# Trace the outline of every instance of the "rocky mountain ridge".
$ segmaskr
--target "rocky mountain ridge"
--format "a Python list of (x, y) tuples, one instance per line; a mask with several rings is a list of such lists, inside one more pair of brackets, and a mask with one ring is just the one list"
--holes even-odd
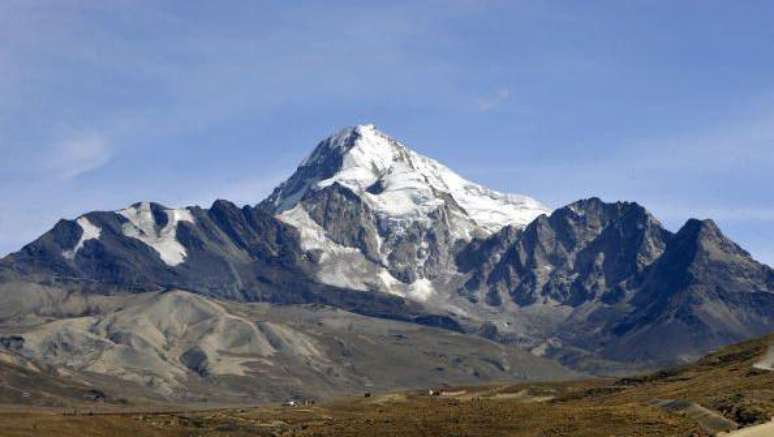
[[(506, 229), (487, 239), (476, 241), (458, 255), (459, 264), (467, 277), (458, 292), (470, 301), (502, 309), (504, 313), (528, 314), (541, 307), (544, 311), (565, 312), (566, 316), (554, 319), (546, 326), (547, 317), (537, 322), (549, 334), (536, 350), (575, 366), (590, 356), (621, 362), (664, 362), (695, 359), (700, 353), (722, 345), (768, 332), (774, 324), (774, 291), (771, 280), (774, 270), (752, 259), (749, 254), (726, 237), (711, 220), (690, 220), (675, 234), (665, 230), (655, 218), (638, 204), (623, 202), (609, 204), (593, 198), (576, 202), (539, 218), (522, 230)], [(528, 348), (534, 346), (530, 338), (521, 338), (507, 331), (498, 335), (513, 336)]]

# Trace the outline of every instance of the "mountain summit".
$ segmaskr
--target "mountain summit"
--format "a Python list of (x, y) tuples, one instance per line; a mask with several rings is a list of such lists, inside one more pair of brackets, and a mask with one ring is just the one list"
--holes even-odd
[(317, 147), (299, 166), (296, 172), (273, 192), (263, 205), (277, 213), (293, 208), (312, 190), (322, 190), (336, 183), (350, 190), (368, 204), (374, 212), (393, 221), (411, 222), (425, 220), (438, 208), (451, 207), (459, 215), (460, 226), (452, 230), (461, 238), (469, 239), (473, 236), (489, 235), (507, 225), (524, 226), (541, 214), (550, 212), (544, 205), (527, 196), (503, 194), (466, 180), (438, 162), (414, 152), (403, 144), (376, 129), (372, 123), (344, 129), (321, 142)]
[(305, 249), (318, 251), (323, 259), (318, 277), (324, 283), (363, 290), (377, 289), (424, 300), (433, 292), (430, 282), (455, 271), (452, 254), (456, 244), (488, 236), (507, 226), (524, 227), (536, 217), (550, 211), (544, 206), (528, 196), (503, 194), (466, 180), (438, 162), (415, 152), (368, 124), (344, 129), (320, 143), (287, 181), (279, 186), (259, 207), (300, 229)]

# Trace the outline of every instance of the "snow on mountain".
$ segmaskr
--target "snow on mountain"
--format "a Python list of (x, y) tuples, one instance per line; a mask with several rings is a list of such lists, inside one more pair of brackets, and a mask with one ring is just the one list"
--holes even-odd
[(83, 216), (76, 220), (76, 224), (81, 228), (82, 232), (81, 237), (72, 250), (66, 250), (61, 253), (66, 258), (72, 260), (83, 246), (86, 241), (93, 239), (99, 239), (101, 235), (101, 228), (91, 223), (87, 217)]
[[(447, 304), (437, 289), (447, 288), (445, 281), (458, 274), (454, 257), (462, 242), (490, 236), (506, 226), (522, 227), (549, 209), (527, 196), (503, 194), (466, 180), (438, 162), (417, 153), (379, 131), (372, 125), (358, 125), (341, 131), (321, 142), (299, 166), (295, 173), (257, 207), (262, 213), (296, 228), (300, 237), (300, 249), (310, 253), (316, 282), (349, 289), (388, 292), (426, 303)], [(119, 217), (87, 214), (65, 225), (51, 243), (64, 258), (74, 262), (78, 254), (90, 240), (98, 240), (100, 244), (114, 245), (115, 239), (128, 238), (142, 242), (157, 253), (167, 267), (181, 266), (189, 259), (188, 247), (178, 239), (179, 224), (186, 223), (192, 229), (202, 229), (210, 236), (207, 224), (189, 208), (172, 209), (149, 202), (141, 202), (113, 213)], [(243, 232), (242, 223), (232, 229), (229, 225), (243, 213), (237, 209), (214, 212), (218, 223), (224, 224), (228, 236)], [(113, 246), (122, 256), (131, 243)], [(233, 247), (223, 248), (228, 252), (242, 246), (248, 239)]]
[(489, 236), (506, 226), (524, 227), (536, 217), (550, 211), (531, 197), (499, 193), (464, 179), (440, 163), (417, 153), (368, 124), (344, 129), (320, 143), (289, 179), (278, 187), (260, 206), (276, 215), (280, 220), (299, 228), (305, 250), (315, 249), (322, 252), (317, 279), (328, 284), (363, 290), (377, 289), (426, 302), (435, 295), (433, 281), (456, 272), (453, 257), (455, 243)]
[[(193, 214), (186, 208), (170, 209), (148, 202), (141, 202), (115, 212), (126, 220), (120, 229), (124, 236), (139, 240), (156, 251), (164, 263), (173, 267), (183, 263), (187, 255), (186, 249), (177, 239), (177, 228), (179, 223), (184, 222), (194, 223)], [(70, 260), (74, 260), (77, 254), (88, 240), (100, 240), (103, 230), (85, 215), (78, 218), (75, 223), (81, 230), (80, 238), (71, 249), (66, 249), (61, 252), (63, 257)]]
[[(178, 224), (183, 221), (193, 223), (194, 219), (189, 210), (184, 208), (178, 209), (163, 209), (157, 212), (152, 210), (152, 205), (148, 202), (140, 202), (117, 212), (129, 221), (123, 225), (123, 232), (126, 236), (138, 239), (158, 252), (162, 260), (169, 266), (175, 266), (181, 264), (187, 255), (185, 247), (177, 239), (176, 234)], [(164, 215), (161, 219), (163, 226), (157, 224), (158, 219), (154, 218), (154, 212)]]
[[(359, 195), (380, 215), (398, 221), (417, 221), (426, 220), (429, 213), (437, 209), (447, 201), (444, 195), (449, 195), (472, 222), (473, 228), (454, 230), (460, 238), (470, 239), (472, 233), (489, 235), (508, 225), (523, 227), (540, 214), (549, 213), (549, 209), (534, 199), (526, 196), (500, 193), (466, 180), (438, 162), (415, 152), (376, 129), (372, 123), (344, 129), (321, 143), (300, 165), (297, 173), (275, 191), (269, 201), (279, 213), (293, 208), (309, 190), (321, 189), (337, 183), (347, 187)], [(331, 161), (339, 161), (336, 169), (329, 168)], [(297, 176), (305, 177), (306, 181), (296, 181)]]

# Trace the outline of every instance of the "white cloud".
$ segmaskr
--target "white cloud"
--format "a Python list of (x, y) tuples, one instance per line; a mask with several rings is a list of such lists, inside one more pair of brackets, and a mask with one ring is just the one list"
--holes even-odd
[(53, 145), (51, 156), (48, 162), (48, 168), (61, 178), (70, 179), (101, 167), (110, 161), (112, 154), (109, 142), (103, 135), (92, 131), (76, 132), (68, 138)]
[(492, 110), (499, 106), (506, 101), (511, 97), (511, 93), (510, 89), (506, 88), (501, 88), (491, 95), (480, 97), (478, 100), (478, 107), (480, 111), (484, 112)]

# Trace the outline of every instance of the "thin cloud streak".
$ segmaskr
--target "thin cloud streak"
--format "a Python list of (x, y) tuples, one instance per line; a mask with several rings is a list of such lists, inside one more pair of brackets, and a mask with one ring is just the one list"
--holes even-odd
[(501, 105), (505, 102), (510, 99), (511, 95), (511, 90), (507, 88), (501, 88), (491, 95), (478, 98), (478, 108), (481, 112), (485, 112), (490, 111), (495, 109)]
[(103, 135), (92, 131), (78, 132), (70, 137), (53, 145), (47, 167), (62, 179), (72, 179), (86, 173), (97, 169), (105, 165), (110, 161), (112, 154), (109, 142)]

